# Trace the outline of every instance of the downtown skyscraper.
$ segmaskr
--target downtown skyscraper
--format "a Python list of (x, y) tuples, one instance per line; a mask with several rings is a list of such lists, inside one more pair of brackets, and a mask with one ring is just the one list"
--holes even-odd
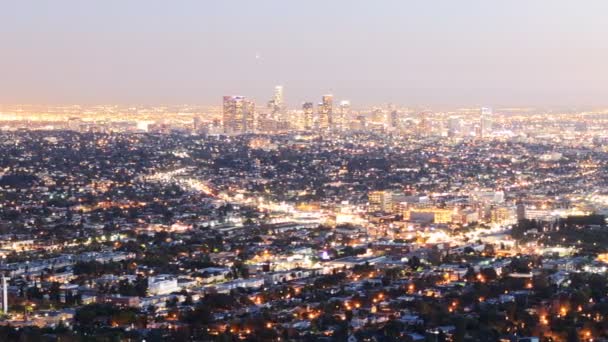
[(305, 130), (312, 130), (314, 127), (314, 106), (312, 102), (305, 102), (302, 106), (302, 128)]
[(328, 130), (332, 127), (333, 115), (333, 95), (324, 95), (320, 104), (319, 102), (318, 113), (318, 117), (317, 128), (324, 131)]
[(483, 107), (482, 107), (480, 111), (480, 134), (482, 138), (485, 138), (491, 135), (493, 128), (493, 113), (491, 108)]
[(340, 101), (337, 113), (332, 119), (332, 129), (338, 131), (342, 131), (346, 130), (348, 121), (350, 116), (351, 106), (350, 101), (346, 100), (342, 100), (344, 101)]
[(255, 106), (254, 102), (242, 96), (223, 96), (223, 121), (224, 133), (230, 134), (252, 133), (255, 129)]
[(282, 108), (284, 107), (284, 103), (283, 86), (279, 85), (276, 85), (274, 89), (273, 101), (275, 106)]

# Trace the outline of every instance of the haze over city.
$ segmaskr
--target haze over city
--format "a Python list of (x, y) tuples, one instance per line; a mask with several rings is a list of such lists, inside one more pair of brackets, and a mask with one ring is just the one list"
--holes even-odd
[(97, 1), (59, 0), (55, 1), (4, 1), (0, 13), (0, 41), (2, 45), (0, 64), (0, 104), (180, 104), (217, 105), (224, 94), (241, 94), (265, 100), (267, 90), (278, 83), (286, 86), (286, 103), (295, 106), (324, 93), (332, 93), (351, 100), (358, 106), (386, 103), (435, 107), (472, 106), (530, 106), (583, 107), (608, 105), (608, 69), (604, 66), (608, 57), (608, 23), (605, 19), (608, 3), (598, 0), (577, 2), (564, 0), (548, 1), (408, 1), (388, 0), (372, 5), (366, 1), (272, 1)]
[(606, 1), (377, 0), (241, 1), (72, 0), (22, 1), (0, 3), (0, 342), (404, 342), (608, 342), (608, 26)]

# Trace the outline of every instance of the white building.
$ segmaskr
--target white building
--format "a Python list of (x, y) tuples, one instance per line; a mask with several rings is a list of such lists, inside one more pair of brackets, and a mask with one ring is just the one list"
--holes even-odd
[(157, 275), (159, 276), (149, 277), (148, 280), (148, 294), (153, 295), (162, 295), (180, 291), (181, 288), (178, 285), (178, 279), (170, 275)]

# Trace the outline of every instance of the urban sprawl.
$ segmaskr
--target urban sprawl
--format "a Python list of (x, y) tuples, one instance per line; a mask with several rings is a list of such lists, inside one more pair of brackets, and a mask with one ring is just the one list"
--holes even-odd
[(443, 111), (387, 104), (363, 109), (325, 94), (317, 105), (309, 101), (294, 109), (286, 105), (280, 85), (262, 106), (244, 96), (224, 96), (216, 106), (64, 106), (0, 105), (0, 341), (377, 341), (608, 341), (608, 230), (605, 217), (608, 211), (608, 110), (554, 110), (535, 108), (463, 108)]

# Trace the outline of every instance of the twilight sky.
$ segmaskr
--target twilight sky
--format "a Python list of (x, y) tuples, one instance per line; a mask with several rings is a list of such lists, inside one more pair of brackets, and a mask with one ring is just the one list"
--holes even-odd
[(355, 107), (389, 102), (405, 105), (451, 106), (456, 105), (563, 105), (608, 105), (608, 1), (604, 0), (415, 0), (174, 0), (92, 0), (1, 0), (0, 5), (0, 103), (76, 103), (221, 104), (221, 95), (236, 94), (254, 97), (259, 104), (271, 98), (273, 85), (283, 84), (287, 102), (294, 106), (307, 99), (318, 103), (322, 94), (331, 92), (339, 99), (350, 99)]

